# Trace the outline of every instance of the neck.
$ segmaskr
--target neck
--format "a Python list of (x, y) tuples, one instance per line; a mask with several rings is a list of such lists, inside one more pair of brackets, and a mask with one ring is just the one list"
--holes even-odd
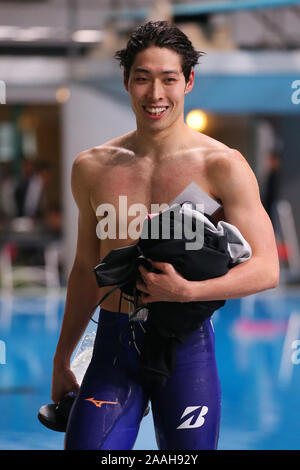
[(162, 160), (167, 155), (173, 154), (182, 148), (186, 148), (185, 144), (190, 134), (191, 130), (184, 122), (176, 123), (172, 126), (161, 130), (156, 130), (146, 129), (145, 127), (137, 125), (137, 129), (134, 134), (134, 145), (136, 154), (142, 156), (147, 156), (158, 161)]

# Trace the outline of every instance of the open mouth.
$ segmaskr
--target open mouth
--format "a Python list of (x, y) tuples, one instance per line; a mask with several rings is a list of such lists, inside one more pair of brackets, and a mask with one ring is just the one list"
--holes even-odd
[(163, 116), (166, 112), (169, 107), (170, 106), (158, 107), (153, 108), (149, 107), (143, 106), (143, 108), (145, 112), (149, 117), (156, 118)]

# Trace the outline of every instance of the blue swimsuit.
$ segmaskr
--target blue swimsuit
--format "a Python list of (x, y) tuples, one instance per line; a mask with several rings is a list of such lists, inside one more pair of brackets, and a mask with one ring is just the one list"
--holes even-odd
[[(129, 315), (110, 311), (101, 308), (99, 322), (92, 359), (71, 412), (66, 433), (65, 449), (131, 450), (134, 446), (142, 419), (150, 400), (158, 449), (163, 450), (208, 450), (217, 448), (219, 434), (221, 399), (221, 391), (215, 357), (214, 331), (210, 319), (206, 319), (199, 328), (192, 332), (184, 343), (176, 345), (176, 360), (174, 369), (165, 386), (158, 386), (151, 392), (143, 386), (139, 374), (139, 357), (147, 324), (136, 322), (135, 334), (137, 339), (133, 342), (129, 327)], [(170, 205), (193, 199), (196, 190), (198, 199), (205, 203), (207, 215), (211, 215), (221, 206), (192, 182)], [(125, 331), (121, 344), (118, 337)]]
[[(67, 450), (79, 449), (110, 450), (130, 450), (134, 447), (140, 424), (149, 401), (151, 405), (158, 449), (163, 450), (197, 450), (216, 449), (219, 435), (221, 392), (215, 357), (214, 340), (214, 332), (210, 319), (205, 320), (201, 327), (192, 333), (183, 344), (178, 344), (176, 348), (176, 361), (174, 370), (166, 385), (158, 387), (150, 392), (141, 383), (138, 372), (139, 356), (137, 351), (141, 349), (147, 323), (136, 322), (136, 339), (134, 345), (129, 329), (129, 316), (123, 313), (113, 312), (101, 308), (98, 328), (91, 362), (87, 370), (71, 412), (66, 433), (65, 446)], [(124, 332), (121, 343), (119, 340), (120, 334)]]

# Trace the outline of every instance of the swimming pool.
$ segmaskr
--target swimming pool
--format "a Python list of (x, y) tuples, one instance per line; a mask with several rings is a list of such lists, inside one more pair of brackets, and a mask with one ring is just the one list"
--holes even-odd
[[(284, 449), (300, 449), (299, 427), (300, 417), (299, 391), (300, 381), (300, 355), (297, 340), (300, 340), (300, 290), (279, 288), (242, 299), (227, 301), (226, 305), (214, 314), (213, 321), (216, 337), (216, 353), (222, 387), (222, 413), (219, 449), (263, 450)], [(50, 401), (52, 361), (58, 338), (65, 300), (65, 291), (42, 294), (18, 292), (13, 295), (2, 293), (0, 297), (0, 414), (0, 450), (39, 449), (63, 449), (64, 434), (49, 430), (38, 422), (37, 413), (40, 406)], [(157, 449), (153, 427), (151, 413), (143, 419), (134, 449)]]

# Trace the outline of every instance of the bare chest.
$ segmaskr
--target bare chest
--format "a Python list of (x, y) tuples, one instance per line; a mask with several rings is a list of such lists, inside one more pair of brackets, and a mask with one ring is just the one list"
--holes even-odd
[(128, 210), (131, 206), (138, 205), (144, 205), (149, 213), (151, 210), (151, 206), (157, 204), (168, 204), (177, 196), (192, 182), (197, 183), (201, 188), (205, 192), (212, 197), (215, 197), (211, 192), (210, 184), (207, 178), (203, 165), (189, 162), (181, 162), (171, 159), (162, 163), (152, 164), (148, 162), (141, 162), (135, 165), (110, 167), (106, 167), (99, 175), (92, 187), (91, 201), (95, 212), (100, 205), (107, 204), (114, 206), (117, 213), (124, 206), (126, 200)]
[[(154, 164), (146, 160), (137, 162), (135, 164), (123, 166), (119, 165), (104, 167), (92, 186), (91, 201), (97, 217), (98, 221), (102, 223), (102, 229), (110, 231), (110, 238), (127, 240), (138, 238), (140, 233), (143, 221), (147, 213), (153, 213), (158, 212), (168, 205), (186, 188), (193, 182), (199, 185), (201, 189), (214, 199), (215, 196), (211, 193), (210, 183), (207, 178), (204, 165), (198, 162), (187, 160), (170, 159)], [(101, 238), (107, 236), (102, 231)], [(103, 228), (105, 223), (107, 227)]]

